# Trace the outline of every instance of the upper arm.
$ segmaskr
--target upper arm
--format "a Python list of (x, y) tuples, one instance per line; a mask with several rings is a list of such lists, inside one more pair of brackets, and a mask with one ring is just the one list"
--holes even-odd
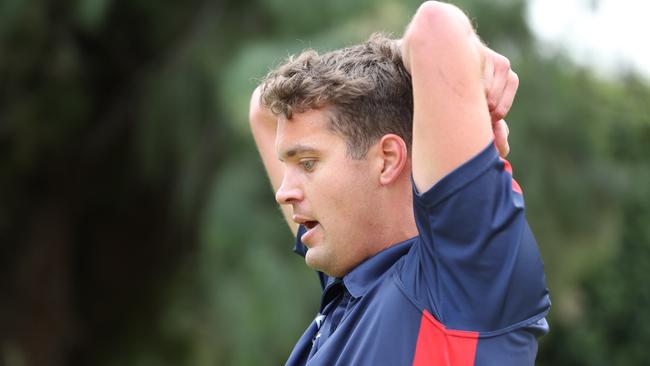
[(431, 189), (423, 193), (414, 195), (414, 211), (419, 237), (412, 260), (417, 262), (404, 268), (412, 268), (409, 277), (424, 281), (413, 288), (416, 296), (429, 302), (431, 310), (445, 326), (451, 329), (491, 332), (524, 325), (544, 316), (550, 304), (544, 276), (543, 263), (533, 234), (525, 218), (524, 199), (505, 162), (499, 158), (494, 146), (488, 145), (480, 153), (446, 176)]
[[(253, 93), (251, 98), (249, 110), (249, 120), (253, 136), (258, 150), (271, 183), (274, 194), (278, 189), (282, 181), (284, 173), (284, 167), (281, 161), (277, 157), (275, 150), (275, 142), (277, 126), (277, 118), (268, 110), (259, 104), (260, 95), (260, 87), (257, 87)], [(291, 208), (287, 205), (281, 205), (283, 215), (293, 234), (297, 233), (298, 226), (291, 218)]]
[(414, 104), (413, 139), (413, 178), (417, 189), (421, 192), (426, 191), (442, 178), (483, 149), (492, 138), (490, 118), (482, 82), (482, 54), (476, 46), (476, 36), (469, 21), (462, 11), (452, 5), (435, 2), (427, 2), (421, 6), (405, 33), (402, 45), (404, 62), (412, 77)]

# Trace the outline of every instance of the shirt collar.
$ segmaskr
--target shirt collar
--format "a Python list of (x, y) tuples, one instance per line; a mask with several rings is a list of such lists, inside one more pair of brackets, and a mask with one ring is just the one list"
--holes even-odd
[(343, 277), (343, 283), (351, 295), (356, 298), (363, 296), (392, 265), (400, 258), (408, 252), (416, 238), (412, 238), (385, 249), (364, 261)]

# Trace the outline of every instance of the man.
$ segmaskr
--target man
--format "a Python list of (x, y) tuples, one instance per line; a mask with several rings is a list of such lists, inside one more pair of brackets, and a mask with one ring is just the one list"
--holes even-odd
[(452, 5), (429, 1), (420, 7), (400, 41), (374, 36), (364, 44), (320, 55), (309, 50), (270, 73), (252, 97), (250, 118), (253, 135), (283, 211), (297, 237), (296, 251), (305, 256), (306, 265), (318, 270), (324, 290), (319, 313), (292, 351), (286, 365), (534, 365), (538, 337), (548, 331), (545, 317), (550, 304), (538, 248), (525, 220), (521, 190), (512, 178), (509, 166), (497, 153), (507, 154), (507, 128), (501, 119), (510, 108), (518, 83), (506, 60), (481, 44), (464, 13)]

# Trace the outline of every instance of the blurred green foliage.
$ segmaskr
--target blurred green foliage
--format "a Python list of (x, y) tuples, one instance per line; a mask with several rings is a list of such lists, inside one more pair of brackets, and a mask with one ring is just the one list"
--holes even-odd
[[(323, 51), (361, 41), (377, 30), (399, 35), (420, 2), (387, 0), (309, 2), (294, 0), (152, 2), (107, 0), (60, 2), (8, 0), (0, 4), (0, 365), (39, 365), (281, 365), (317, 309), (320, 294), (316, 276), (291, 250), (293, 241), (282, 220), (247, 128), (248, 97), (260, 78), (289, 54), (308, 47)], [(487, 44), (509, 57), (522, 82), (509, 118), (513, 167), (525, 193), (528, 219), (540, 243), (554, 305), (550, 314), (551, 332), (541, 340), (538, 365), (644, 365), (648, 361), (650, 289), (645, 280), (650, 267), (650, 85), (635, 73), (606, 78), (573, 63), (562, 53), (542, 52), (525, 21), (526, 2), (522, 0), (483, 1), (459, 0)]]

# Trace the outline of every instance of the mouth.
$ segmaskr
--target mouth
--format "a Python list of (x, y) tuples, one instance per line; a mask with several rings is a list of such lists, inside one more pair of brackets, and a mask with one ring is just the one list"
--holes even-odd
[(319, 225), (319, 222), (314, 220), (307, 220), (309, 221), (305, 221), (301, 224), (304, 226), (309, 230), (310, 230)]
[(319, 222), (311, 217), (309, 217), (297, 214), (294, 214), (292, 218), (293, 221), (298, 224), (301, 225), (305, 226), (307, 229), (311, 229), (315, 227), (319, 224)]
[(294, 214), (292, 218), (294, 222), (305, 227), (307, 230), (301, 238), (301, 241), (309, 247), (309, 246), (314, 244), (313, 240), (314, 240), (316, 230), (313, 230), (320, 226), (320, 222), (310, 217)]

